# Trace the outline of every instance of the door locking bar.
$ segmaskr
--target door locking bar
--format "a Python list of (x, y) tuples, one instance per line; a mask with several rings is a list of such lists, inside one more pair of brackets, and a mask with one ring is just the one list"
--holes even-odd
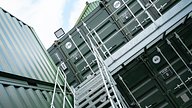
[(177, 39), (179, 39), (179, 40), (188, 52), (192, 57), (192, 53), (191, 52), (181, 39), (179, 35), (175, 32), (174, 33)]
[(118, 76), (121, 81), (126, 88), (130, 94), (131, 96), (134, 100), (139, 108), (142, 108), (140, 104), (135, 97), (129, 88), (124, 81), (122, 77), (118, 74)]
[(192, 73), (192, 71), (188, 66), (187, 64), (181, 56), (174, 47), (171, 42), (167, 39), (166, 40), (169, 46), (170, 44), (171, 47), (178, 56), (180, 59), (184, 64), (187, 68), (190, 73)]
[(185, 83), (181, 78), (180, 76), (176, 71), (168, 60), (165, 56), (161, 51), (160, 48), (159, 49), (156, 45), (157, 52), (158, 51), (168, 64), (173, 71), (180, 81), (181, 81), (182, 85), (184, 85), (184, 86), (191, 95), (192, 95), (192, 93)]

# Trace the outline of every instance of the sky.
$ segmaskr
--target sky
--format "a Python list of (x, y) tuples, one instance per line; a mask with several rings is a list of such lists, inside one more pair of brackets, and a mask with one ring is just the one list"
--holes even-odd
[(38, 36), (45, 47), (47, 49), (52, 45), (55, 40), (57, 40), (54, 34), (54, 32), (60, 28), (63, 28), (64, 31), (67, 32), (72, 28), (83, 10), (86, 4), (86, 1), (91, 2), (95, 0), (0, 0), (0, 7), (12, 14), (12, 15), (16, 17), (30, 26), (34, 28)]

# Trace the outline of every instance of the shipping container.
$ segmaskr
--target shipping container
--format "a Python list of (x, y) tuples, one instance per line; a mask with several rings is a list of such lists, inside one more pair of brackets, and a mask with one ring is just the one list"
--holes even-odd
[(0, 57), (1, 61), (0, 60), (1, 71), (16, 75), (22, 76), (34, 79), (37, 79), (41, 81), (52, 82), (53, 84), (54, 80), (54, 77), (56, 69), (56, 68), (41, 42), (39, 40), (33, 28), (27, 25), (21, 21), (4, 10), (0, 8), (0, 22), (1, 20), (0, 27), (1, 25), (0, 40), (1, 45), (0, 48), (1, 53)]
[[(47, 108), (51, 106), (51, 104), (58, 108), (63, 108), (63, 101), (64, 97), (69, 100), (65, 105), (66, 108), (71, 108), (70, 104), (73, 104), (73, 95), (71, 90), (69, 86), (65, 86), (67, 80), (63, 80), (60, 75), (57, 79), (57, 83), (62, 87), (66, 87), (65, 94), (56, 86), (54, 90), (54, 86), (56, 78), (56, 74), (58, 70), (53, 61), (44, 47), (37, 36), (33, 28), (29, 26), (17, 18), (1, 8), (0, 9), (0, 107), (3, 108)], [(56, 98), (52, 101), (53, 95)]]
[(171, 1), (163, 0), (157, 0), (153, 1), (149, 0), (114, 0), (106, 1), (108, 0), (103, 0), (95, 9), (84, 18), (74, 27), (60, 39), (55, 42), (48, 50), (49, 53), (53, 60), (56, 65), (59, 65), (60, 60), (64, 61), (67, 67), (66, 72), (67, 76), (69, 77), (68, 82), (72, 85), (76, 86), (87, 78), (91, 74), (98, 70), (95, 59), (89, 47), (90, 46), (89, 37), (91, 38), (94, 44), (98, 46), (99, 51), (104, 60), (116, 52), (120, 52), (118, 50), (127, 43), (128, 43), (141, 32), (143, 31), (151, 25), (156, 29), (161, 25), (155, 22), (169, 10), (177, 4), (181, 0), (169, 0)]
[(94, 10), (96, 9), (94, 8), (97, 8), (99, 6), (100, 2), (99, 0), (96, 0), (92, 2), (86, 2), (86, 5), (81, 13), (81, 14), (77, 20), (76, 23), (77, 25), (80, 21), (81, 23), (81, 19), (82, 20), (87, 16)]
[(115, 80), (116, 78), (117, 85), (122, 94), (126, 99), (129, 104), (133, 106), (138, 106), (138, 102), (141, 107), (164, 108), (178, 108), (176, 107), (188, 108), (192, 107), (192, 84), (191, 80), (192, 76), (192, 52), (191, 54), (192, 48), (192, 18), (186, 18), (184, 22), (177, 26), (175, 29), (168, 33), (165, 32), (161, 39), (152, 44), (148, 49), (146, 45), (144, 48), (144, 52), (140, 54), (132, 60), (126, 65), (122, 65), (122, 69), (119, 70), (114, 76)]
[[(55, 63), (59, 65), (59, 61), (64, 61), (67, 68), (67, 76), (72, 76), (69, 82), (71, 85), (75, 86), (76, 94), (76, 105), (80, 107), (103, 107), (102, 105), (106, 105), (105, 107), (113, 107), (111, 102), (108, 106), (107, 101), (111, 100), (110, 97), (107, 93), (107, 88), (103, 94), (104, 86), (97, 84), (102, 78), (98, 80), (99, 72), (102, 73), (99, 69), (103, 67), (99, 65), (97, 58), (98, 58), (94, 51), (94, 47), (98, 51), (103, 60), (105, 66), (113, 77), (116, 83), (114, 83), (120, 93), (117, 92), (122, 98), (123, 103), (125, 103), (127, 107), (133, 108), (137, 107), (142, 108), (189, 108), (192, 106), (192, 96), (191, 89), (192, 87), (191, 76), (192, 42), (191, 34), (192, 20), (191, 14), (192, 10), (192, 0), (102, 0), (99, 6), (78, 24), (67, 33), (60, 39), (55, 42), (48, 50)], [(115, 99), (115, 104), (117, 104), (117, 99)], [(85, 99), (84, 95), (88, 96)], [(106, 100), (106, 101), (97, 101), (100, 100)], [(107, 84), (111, 83), (109, 80)], [(100, 83), (105, 83), (101, 81)]]
[[(42, 81), (40, 81), (19, 76), (2, 72), (0, 72), (0, 94), (1, 92), (0, 99), (0, 107), (3, 108), (48, 108), (52, 105), (51, 104), (53, 93), (53, 87), (54, 85), (55, 84)], [(63, 108), (63, 104), (62, 100), (64, 96), (63, 95), (61, 91), (57, 88), (55, 95), (55, 98), (53, 103), (55, 107), (56, 108)], [(68, 91), (67, 95), (66, 93), (68, 100), (69, 98), (70, 102), (73, 102), (73, 95)], [(66, 104), (65, 108), (72, 108), (68, 105), (70, 104), (66, 102)]]

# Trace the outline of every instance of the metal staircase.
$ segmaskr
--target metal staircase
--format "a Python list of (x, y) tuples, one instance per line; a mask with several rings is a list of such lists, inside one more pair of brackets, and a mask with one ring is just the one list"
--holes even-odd
[[(92, 50), (93, 48), (93, 53), (96, 59), (100, 74), (101, 74), (102, 80), (105, 87), (106, 92), (109, 100), (111, 104), (112, 108), (118, 108), (116, 107), (123, 108), (120, 98), (119, 96), (118, 98), (118, 95), (116, 91), (117, 89), (115, 87), (115, 82), (112, 77), (104, 62), (103, 58), (101, 57), (97, 49), (93, 44), (90, 38), (89, 39), (89, 40), (91, 44)], [(111, 88), (114, 95), (114, 99), (112, 97), (109, 91), (109, 87)], [(117, 105), (116, 105), (114, 100), (115, 98), (117, 102)]]
[(94, 55), (98, 70), (97, 71), (93, 71), (92, 67), (89, 64), (86, 59), (83, 55), (73, 39), (73, 38), (70, 34), (69, 37), (73, 43), (77, 50), (79, 52), (86, 63), (88, 68), (90, 68), (92, 75), (86, 80), (76, 88), (75, 93), (76, 101), (75, 106), (79, 108), (100, 108), (104, 107), (117, 108), (128, 108), (128, 106), (124, 100), (122, 99), (124, 99), (121, 95), (116, 86), (116, 84), (110, 72), (104, 62), (104, 60), (100, 54), (101, 52), (104, 58), (111, 57), (111, 55), (109, 51), (104, 44), (96, 32), (94, 30), (92, 34), (84, 22), (83, 23), (84, 27), (86, 28), (89, 33), (89, 37), (88, 35), (86, 36), (87, 40), (85, 38), (81, 33), (79, 29), (77, 27), (77, 30), (82, 38), (85, 42), (89, 49), (92, 53)]

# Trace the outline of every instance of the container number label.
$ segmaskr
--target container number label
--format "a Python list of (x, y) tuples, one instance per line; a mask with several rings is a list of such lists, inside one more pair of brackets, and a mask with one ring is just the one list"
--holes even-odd
[(115, 1), (113, 5), (115, 9), (116, 8), (119, 8), (121, 6), (121, 2), (119, 1)]
[(71, 42), (67, 42), (65, 45), (66, 48), (69, 49), (72, 47), (72, 43)]
[(172, 76), (173, 74), (173, 73), (169, 67), (167, 67), (163, 69), (160, 73), (163, 79), (166, 80)]

